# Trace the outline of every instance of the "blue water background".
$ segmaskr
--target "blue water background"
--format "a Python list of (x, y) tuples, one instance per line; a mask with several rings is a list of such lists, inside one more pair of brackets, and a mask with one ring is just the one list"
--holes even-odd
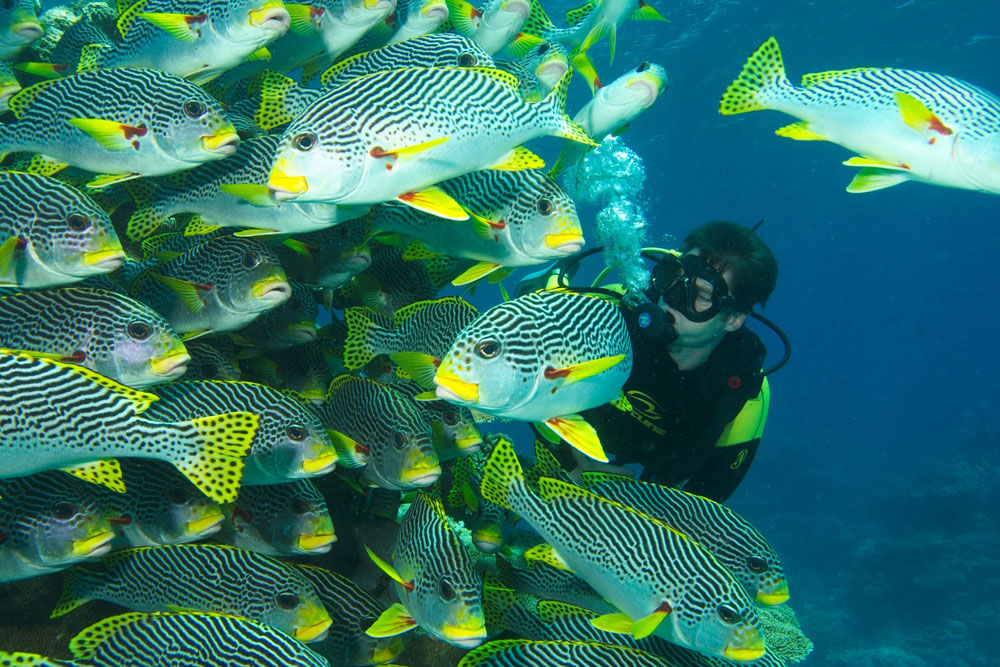
[[(771, 110), (727, 117), (717, 114), (719, 97), (756, 47), (772, 34), (778, 39), (791, 81), (805, 73), (862, 66), (890, 66), (949, 74), (1000, 94), (1000, 2), (948, 1), (697, 2), (654, 3), (671, 23), (627, 23), (620, 32), (615, 62), (609, 68), (606, 41), (592, 50), (593, 61), (605, 82), (646, 59), (665, 66), (670, 89), (622, 138), (643, 157), (647, 172), (645, 209), (653, 242), (667, 234), (681, 237), (694, 226), (715, 218), (750, 224), (765, 218), (760, 234), (775, 251), (780, 265), (779, 286), (763, 312), (782, 326), (794, 343), (792, 363), (773, 377), (771, 412), (759, 457), (731, 503), (757, 525), (783, 556), (791, 583), (791, 603), (817, 647), (808, 664), (892, 665), (997, 664), (994, 638), (1000, 613), (1000, 528), (998, 383), (1000, 379), (995, 343), (999, 323), (997, 258), (1000, 253), (1000, 197), (912, 183), (868, 194), (847, 194), (844, 189), (856, 170), (840, 164), (852, 154), (826, 142), (797, 142), (775, 136), (773, 130), (794, 120)], [(572, 113), (587, 97), (577, 82), (569, 106)], [(572, 4), (544, 3), (552, 15)], [(780, 345), (764, 333), (774, 361)], [(589, 225), (595, 211), (583, 209)]]

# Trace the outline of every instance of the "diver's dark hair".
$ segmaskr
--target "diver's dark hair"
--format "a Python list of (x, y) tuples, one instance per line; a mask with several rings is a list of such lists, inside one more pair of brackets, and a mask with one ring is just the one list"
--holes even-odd
[(776, 286), (778, 271), (777, 261), (772, 251), (757, 235), (754, 230), (732, 222), (724, 221), (712, 221), (692, 230), (683, 242), (682, 251), (687, 252), (696, 248), (709, 264), (721, 273), (731, 270), (733, 284), (729, 286), (738, 303), (737, 311), (748, 312), (757, 303), (764, 305)]

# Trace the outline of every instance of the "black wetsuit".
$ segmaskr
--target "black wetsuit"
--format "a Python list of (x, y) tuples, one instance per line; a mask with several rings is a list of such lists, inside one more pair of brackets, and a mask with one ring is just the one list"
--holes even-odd
[(741, 482), (755, 455), (759, 440), (716, 447), (716, 443), (728, 423), (734, 419), (747, 401), (758, 396), (762, 382), (761, 368), (767, 351), (759, 337), (744, 327), (725, 335), (705, 363), (689, 371), (680, 371), (663, 344), (639, 331), (631, 331), (634, 356), (633, 370), (623, 389), (632, 410), (622, 410), (609, 403), (580, 413), (596, 429), (605, 450), (615, 465), (638, 463), (643, 466), (642, 478), (671, 486), (682, 484), (685, 490), (720, 501), (727, 499)]

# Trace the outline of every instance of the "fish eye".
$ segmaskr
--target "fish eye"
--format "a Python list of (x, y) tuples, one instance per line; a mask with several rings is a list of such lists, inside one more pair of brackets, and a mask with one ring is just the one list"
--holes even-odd
[(299, 597), (293, 593), (281, 593), (276, 597), (276, 601), (279, 607), (286, 610), (294, 609), (299, 603)]
[(262, 259), (259, 253), (252, 251), (248, 251), (243, 255), (242, 262), (243, 266), (249, 269), (257, 266), (261, 263)]
[(183, 106), (184, 113), (191, 118), (198, 118), (205, 114), (207, 110), (206, 106), (201, 102), (194, 100), (186, 101)]
[(73, 504), (67, 501), (62, 501), (55, 504), (52, 509), (52, 514), (55, 519), (60, 520), (66, 520), (72, 517), (76, 513), (76, 509)]
[(293, 142), (294, 147), (298, 150), (305, 152), (309, 151), (314, 148), (318, 140), (316, 134), (310, 132), (300, 134), (294, 137)]
[(393, 446), (398, 450), (403, 450), (406, 444), (406, 440), (402, 434), (397, 432), (393, 434), (392, 438), (393, 442)]
[(447, 581), (442, 579), (439, 583), (439, 595), (442, 600), (446, 602), (449, 602), (455, 599), (456, 593), (454, 589)]
[(547, 198), (539, 199), (536, 206), (538, 211), (541, 215), (547, 215), (551, 214), (554, 208), (553, 202)]
[(547, 43), (543, 43), (537, 47), (537, 53), (538, 55), (542, 55), (546, 53), (549, 49), (549, 44)]
[(747, 559), (747, 564), (750, 570), (754, 573), (760, 574), (767, 570), (767, 563), (759, 557), (752, 556)]
[(302, 441), (308, 436), (308, 432), (306, 428), (300, 425), (289, 425), (286, 429), (286, 433), (289, 438), (294, 441)]
[(477, 66), (478, 60), (475, 55), (467, 52), (463, 52), (459, 57), (457, 62), (459, 66), (464, 67), (468, 67)]
[(717, 611), (719, 616), (726, 624), (735, 624), (740, 618), (739, 614), (728, 605), (723, 604), (718, 606)]
[(639, 65), (636, 69), (637, 72), (642, 72), (646, 71), (650, 68), (650, 64), (647, 62), (643, 62), (643, 63)]
[(290, 503), (290, 509), (294, 514), (299, 515), (305, 514), (309, 509), (309, 504), (304, 499), (298, 498), (293, 498)]
[(449, 410), (444, 413), (442, 417), (444, 422), (448, 426), (453, 426), (459, 422), (459, 416), (457, 412), (453, 410)]
[(500, 344), (495, 341), (485, 341), (476, 346), (475, 350), (476, 354), (482, 358), (487, 359), (495, 357), (500, 352)]
[(175, 486), (170, 488), (167, 495), (170, 502), (174, 505), (182, 505), (186, 503), (190, 500), (191, 496), (190, 490), (188, 488), (181, 486)]
[(138, 341), (143, 341), (148, 339), (152, 335), (153, 331), (152, 327), (148, 323), (139, 321), (129, 323), (127, 327), (127, 332), (130, 337)]
[(90, 220), (82, 214), (75, 213), (68, 216), (67, 223), (69, 229), (75, 232), (81, 232), (87, 229), (90, 225)]

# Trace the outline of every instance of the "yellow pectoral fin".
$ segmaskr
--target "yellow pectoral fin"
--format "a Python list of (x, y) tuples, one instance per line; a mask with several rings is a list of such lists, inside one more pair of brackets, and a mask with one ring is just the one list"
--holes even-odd
[(372, 153), (374, 157), (394, 155), (399, 160), (403, 160), (411, 158), (423, 152), (448, 141), (450, 137), (442, 137), (409, 146), (387, 150), (375, 151), (374, 148)]
[(392, 565), (379, 558), (369, 547), (365, 546), (366, 551), (369, 557), (375, 564), (377, 566), (391, 578), (398, 583), (411, 590), (413, 586), (412, 582), (405, 581)]
[(546, 378), (553, 379), (560, 377), (563, 378), (562, 386), (566, 386), (595, 375), (616, 365), (625, 358), (625, 354), (621, 354), (591, 360), (560, 369), (545, 371)]
[(221, 191), (244, 200), (255, 206), (262, 207), (275, 207), (276, 203), (272, 196), (271, 191), (266, 184), (255, 184), (247, 183), (245, 184), (223, 184), (219, 186)]
[(389, 355), (391, 360), (405, 370), (413, 380), (425, 388), (433, 388), (439, 360), (428, 354), (416, 352), (400, 352)]
[(652, 634), (669, 612), (657, 610), (651, 614), (634, 622), (631, 628), (632, 633), (635, 639), (642, 639)]
[(543, 159), (531, 151), (521, 146), (519, 146), (503, 156), (499, 161), (489, 166), (488, 169), (496, 170), (515, 171), (530, 169), (541, 169), (545, 167), (545, 163)]
[(100, 189), (134, 179), (139, 178), (142, 174), (103, 174), (95, 177), (86, 183), (86, 187), (92, 189)]
[(174, 38), (186, 42), (195, 41), (200, 35), (200, 26), (208, 19), (203, 15), (192, 15), (173, 13), (142, 12), (138, 14), (139, 17), (148, 21)]
[(318, 30), (318, 25), (313, 19), (313, 9), (310, 5), (302, 4), (285, 4), (284, 6), (289, 13), (291, 20), (290, 29), (292, 33), (299, 35), (308, 35), (315, 34)]
[(638, 8), (631, 14), (630, 18), (637, 21), (667, 21), (667, 19), (657, 10), (648, 4), (641, 0), (640, 0)]
[(780, 128), (774, 132), (776, 135), (796, 140), (805, 141), (828, 141), (828, 139), (811, 131), (808, 122), (804, 121), (800, 121)]
[(894, 98), (899, 108), (904, 123), (925, 137), (934, 137), (934, 135), (951, 135), (954, 131), (948, 127), (929, 109), (921, 102), (913, 96), (904, 92), (898, 91), (894, 93)]
[(403, 605), (399, 603), (395, 603), (384, 612), (365, 632), (366, 635), (377, 638), (395, 636), (408, 631), (418, 625)]
[(421, 191), (404, 193), (397, 196), (397, 200), (416, 209), (435, 216), (453, 220), (467, 220), (469, 216), (460, 204), (438, 187), (432, 186)]
[(15, 255), (21, 241), (19, 237), (14, 236), (7, 239), (0, 247), (0, 279), (14, 285), (14, 276), (8, 276), (12, 271), (14, 264)]
[(501, 268), (500, 264), (485, 262), (480, 262), (464, 272), (452, 280), (453, 285), (458, 286), (468, 284), (476, 281), (488, 275)]
[(899, 171), (877, 168), (865, 168), (858, 172), (846, 189), (849, 193), (862, 193), (869, 192), (894, 186), (909, 180), (908, 174)]
[(593, 626), (598, 629), (606, 632), (618, 634), (632, 634), (633, 619), (624, 613), (613, 613), (599, 616), (590, 620)]
[(204, 309), (205, 305), (200, 292), (194, 284), (184, 280), (166, 276), (153, 272), (150, 275), (177, 295), (188, 309), (193, 313), (198, 313)]
[(843, 162), (845, 166), (868, 167), (872, 167), (882, 169), (904, 171), (909, 171), (910, 169), (906, 164), (896, 164), (884, 161), (876, 158), (860, 156), (855, 156)]
[(256, 61), (267, 61), (271, 59), (272, 55), (269, 50), (265, 47), (261, 47), (252, 53), (245, 59), (247, 62)]
[(591, 458), (603, 462), (608, 462), (608, 458), (604, 451), (599, 438), (594, 428), (580, 416), (573, 414), (549, 419), (543, 422), (569, 444)]
[(69, 118), (69, 123), (87, 134), (105, 148), (109, 150), (118, 151), (137, 148), (133, 143), (136, 138), (146, 135), (146, 130), (144, 126), (134, 127), (113, 120), (86, 118)]

